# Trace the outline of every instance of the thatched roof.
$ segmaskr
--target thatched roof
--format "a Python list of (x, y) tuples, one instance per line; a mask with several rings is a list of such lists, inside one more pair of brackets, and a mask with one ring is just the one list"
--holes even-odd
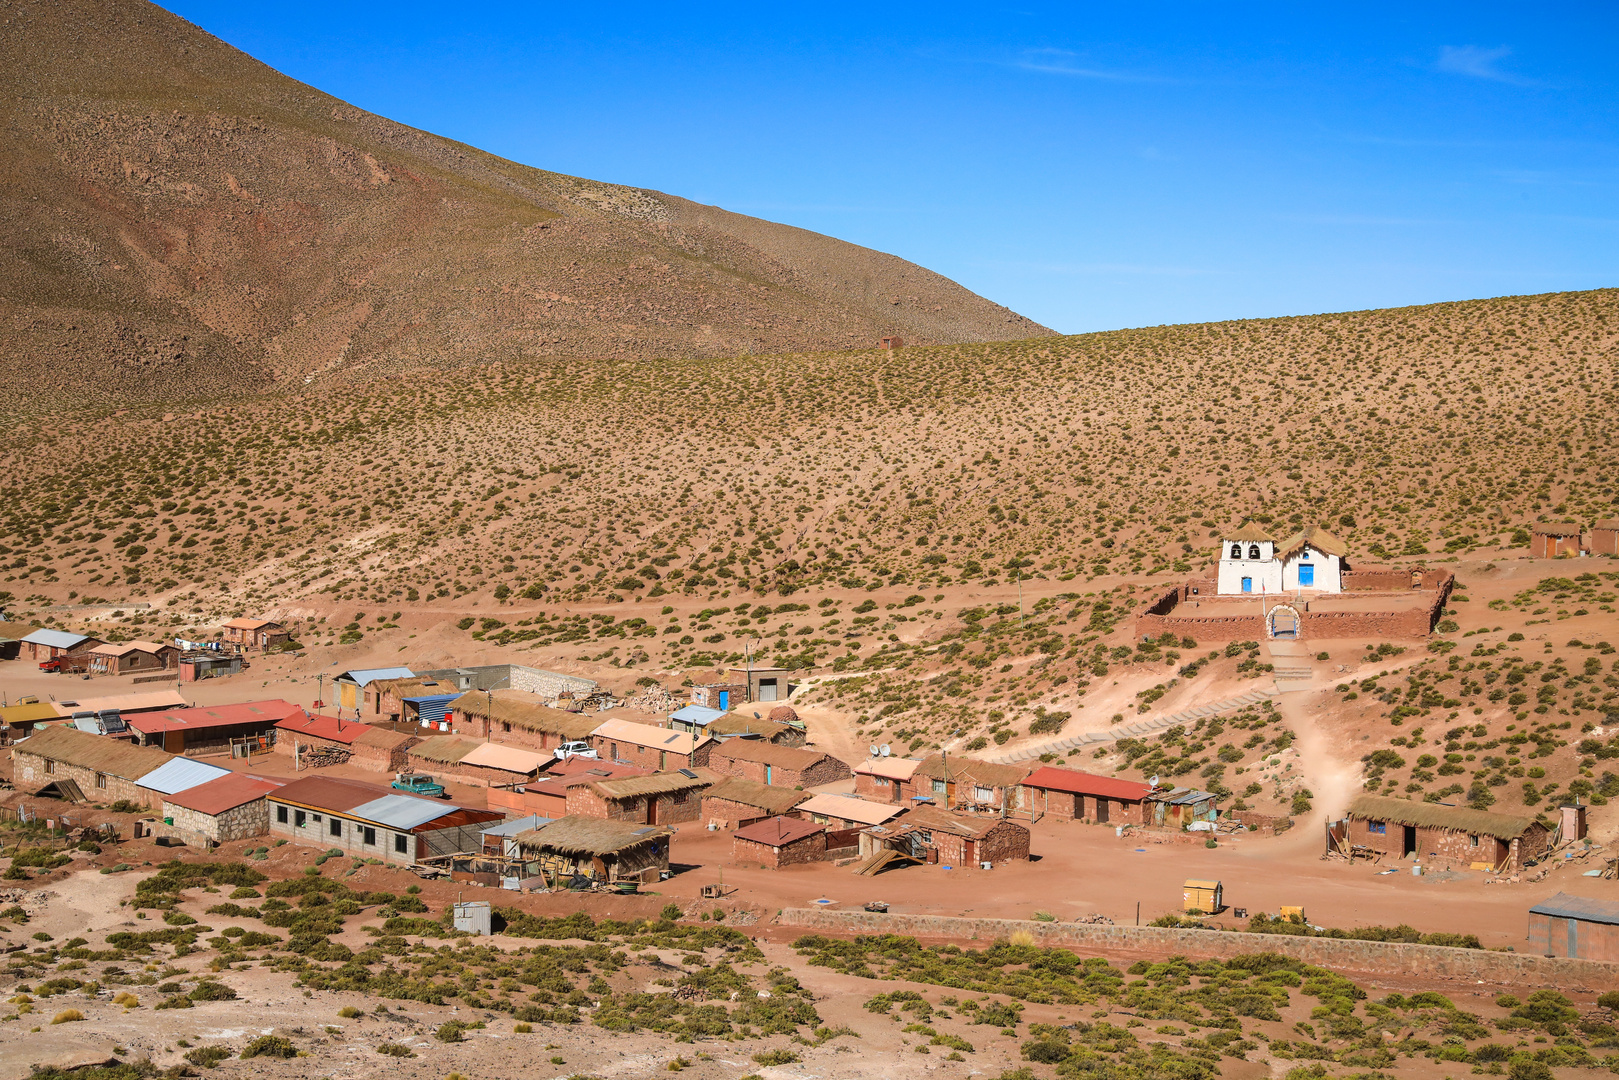
[(712, 721), (705, 727), (705, 731), (712, 736), (760, 735), (764, 741), (772, 741), (790, 729), (787, 725), (767, 719), (760, 719), (732, 712)]
[(1231, 533), (1224, 536), (1224, 540), (1250, 542), (1273, 542), (1274, 538), (1258, 523), (1250, 520), (1244, 523), (1242, 527)]
[(702, 769), (693, 769), (694, 776), (688, 777), (679, 771), (656, 773), (649, 775), (596, 781), (589, 784), (590, 788), (607, 798), (617, 800), (709, 787), (717, 780), (715, 774)]
[(1278, 556), (1284, 559), (1308, 545), (1327, 554), (1343, 558), (1347, 556), (1348, 548), (1344, 541), (1321, 526), (1312, 524), (1278, 545)]
[(492, 715), (494, 721), (525, 730), (554, 734), (567, 741), (586, 740), (599, 724), (599, 719), (552, 708), (543, 704), (536, 696), (515, 690), (497, 690), (492, 693), (484, 691), (470, 691), (455, 699), (448, 707), (465, 715), (486, 716)]
[(801, 772), (817, 765), (831, 756), (820, 751), (784, 746), (762, 740), (748, 739), (728, 739), (715, 746), (711, 752), (711, 760), (722, 758), (735, 761), (748, 761)]
[(410, 749), (410, 755), (422, 760), (446, 763), (457, 763), (481, 744), (477, 742), (450, 735), (442, 735), (423, 740)]
[(1539, 826), (1533, 815), (1510, 815), (1431, 803), (1416, 802), (1393, 797), (1362, 794), (1351, 802), (1348, 813), (1352, 818), (1390, 822), (1402, 825), (1445, 829), (1472, 834), (1487, 835), (1503, 840), (1514, 839)]
[(767, 785), (742, 778), (728, 777), (711, 786), (704, 794), (705, 799), (721, 799), (756, 808), (775, 814), (784, 814), (809, 798), (809, 793), (777, 786)]
[(965, 756), (935, 754), (924, 759), (915, 771), (915, 776), (960, 783), (974, 782), (987, 787), (1019, 787), (1039, 763), (1017, 764), (993, 763)]
[(1533, 525), (1531, 531), (1536, 534), (1558, 536), (1579, 536), (1582, 532), (1582, 526), (1575, 522), (1558, 522), (1554, 523), (1541, 523)]
[(524, 849), (596, 856), (607, 855), (662, 841), (672, 834), (670, 829), (615, 820), (568, 816), (536, 829), (518, 834), (515, 839), (520, 848)]
[(171, 760), (173, 756), (157, 748), (141, 747), (100, 735), (88, 734), (68, 725), (53, 725), (14, 745), (13, 755), (32, 755), (133, 781), (150, 773)]

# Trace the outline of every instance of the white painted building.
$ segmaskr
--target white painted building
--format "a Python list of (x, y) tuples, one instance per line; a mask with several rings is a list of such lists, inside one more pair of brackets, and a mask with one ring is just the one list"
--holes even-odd
[(1278, 542), (1256, 523), (1249, 522), (1223, 539), (1217, 571), (1217, 594), (1222, 595), (1274, 595), (1302, 590), (1318, 592), (1341, 592), (1346, 544), (1320, 526), (1309, 526), (1286, 540)]

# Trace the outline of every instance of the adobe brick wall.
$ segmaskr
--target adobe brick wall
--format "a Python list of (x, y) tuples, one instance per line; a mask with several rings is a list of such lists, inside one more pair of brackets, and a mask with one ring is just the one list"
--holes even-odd
[(440, 779), (450, 778), (462, 783), (485, 786), (508, 785), (528, 779), (528, 775), (483, 766), (421, 758), (401, 749), (401, 755), (406, 759), (396, 768), (383, 764), (376, 764), (374, 760), (361, 760), (357, 747), (352, 763), (377, 771), (425, 773)]
[[(647, 797), (641, 796), (623, 799), (606, 799), (587, 784), (576, 784), (568, 788), (566, 814), (641, 823), (647, 820)], [(655, 819), (658, 824), (673, 824), (697, 820), (703, 801), (697, 791), (665, 793), (656, 796), (656, 812)]]
[[(407, 771), (410, 767), (409, 748), (420, 742), (419, 738), (413, 737), (392, 747), (369, 745), (352, 745), (350, 762), (360, 768), (375, 772), (386, 773), (395, 773)], [(503, 773), (499, 775), (511, 776)]]
[(707, 767), (720, 775), (733, 776), (776, 787), (807, 788), (833, 783), (851, 777), (852, 771), (847, 763), (825, 754), (820, 760), (801, 770), (776, 765), (770, 769), (768, 782), (765, 763), (728, 757), (722, 744), (709, 755)]
[(745, 684), (737, 683), (715, 683), (693, 686), (690, 691), (690, 704), (719, 709), (719, 691), (728, 691), (728, 705), (733, 707), (739, 704), (747, 703), (747, 688)]
[(657, 771), (672, 771), (684, 768), (705, 767), (709, 765), (713, 742), (699, 745), (693, 754), (689, 755), (612, 739), (605, 736), (592, 736), (589, 741), (602, 757)]
[(901, 803), (903, 784), (897, 792), (895, 781), (863, 774), (855, 774), (855, 796), (872, 801), (895, 805)]
[(1442, 978), (1511, 986), (1608, 989), (1619, 988), (1619, 965), (1535, 955), (1398, 943), (1129, 926), (1058, 924), (1005, 920), (786, 908), (777, 915), (776, 924), (832, 934), (853, 935), (891, 934), (990, 942), (1020, 930), (1029, 932), (1040, 945), (1125, 952), (1138, 951), (1157, 955), (1178, 954), (1196, 958), (1220, 958), (1268, 952), (1291, 956), (1310, 964), (1359, 973)]
[[(1454, 576), (1445, 569), (1422, 570), (1423, 592), (1429, 602), (1421, 608), (1382, 612), (1299, 611), (1299, 639), (1336, 638), (1411, 639), (1429, 636), (1454, 586)], [(1264, 618), (1256, 611), (1240, 614), (1201, 614), (1237, 601), (1222, 601), (1194, 609), (1182, 608), (1189, 586), (1172, 588), (1144, 606), (1136, 617), (1134, 631), (1138, 639), (1170, 632), (1200, 641), (1266, 640), (1268, 636)], [(1412, 571), (1377, 571), (1346, 573), (1346, 591), (1410, 591)]]
[(715, 821), (724, 822), (728, 828), (741, 828), (756, 821), (773, 816), (772, 812), (758, 807), (721, 798), (705, 797), (702, 801), (701, 818), (705, 821)]
[(1590, 535), (1590, 550), (1593, 555), (1600, 555), (1619, 556), (1619, 529), (1594, 528)]
[(827, 849), (827, 833), (823, 830), (778, 848), (739, 837), (733, 837), (733, 862), (740, 865), (758, 865), (773, 869), (791, 865), (800, 865), (825, 860)]
[[(1089, 823), (1145, 825), (1147, 820), (1144, 804), (1141, 800), (1104, 799), (1093, 795), (1080, 795), (1025, 786), (1022, 805), (1037, 814), (1057, 820), (1080, 820)], [(1102, 821), (1100, 803), (1107, 803), (1106, 821)]]

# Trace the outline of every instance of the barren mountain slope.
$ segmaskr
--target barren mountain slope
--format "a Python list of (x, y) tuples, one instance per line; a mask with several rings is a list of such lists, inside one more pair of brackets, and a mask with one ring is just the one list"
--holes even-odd
[(490, 360), (586, 355), (622, 358), (693, 357), (854, 347), (894, 332), (922, 344), (1027, 337), (1044, 329), (919, 266), (838, 240), (649, 192), (534, 170), (373, 116), (283, 76), (157, 7), (137, 0), (67, 0), (47, 5), (10, 4), (0, 25), (0, 167), (6, 180), (0, 235), (0, 373), (24, 399), (63, 389), (108, 400), (145, 400)]

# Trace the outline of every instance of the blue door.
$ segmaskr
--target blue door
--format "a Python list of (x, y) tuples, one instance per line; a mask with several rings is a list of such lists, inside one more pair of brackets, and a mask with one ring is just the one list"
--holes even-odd
[(1311, 563), (1301, 563), (1298, 568), (1299, 576), (1299, 585), (1306, 587), (1313, 586), (1314, 582), (1314, 572), (1315, 566)]
[(1252, 592), (1252, 577), (1243, 577), (1241, 580), (1241, 592), (1248, 593)]
[(721, 690), (719, 693), (719, 701), (718, 708), (723, 711), (729, 710), (729, 690)]

